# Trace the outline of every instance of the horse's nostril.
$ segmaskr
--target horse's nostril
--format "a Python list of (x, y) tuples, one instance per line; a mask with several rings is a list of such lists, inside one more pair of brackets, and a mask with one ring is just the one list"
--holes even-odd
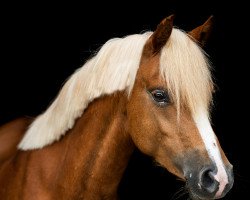
[(212, 172), (211, 170), (207, 170), (203, 172), (201, 176), (201, 182), (202, 186), (206, 188), (211, 186), (212, 184), (213, 186), (214, 180), (214, 176), (213, 178)]
[(214, 173), (212, 169), (207, 169), (202, 171), (200, 177), (200, 181), (199, 186), (200, 184), (200, 189), (202, 189), (211, 194), (216, 192), (218, 189), (219, 183), (215, 180)]

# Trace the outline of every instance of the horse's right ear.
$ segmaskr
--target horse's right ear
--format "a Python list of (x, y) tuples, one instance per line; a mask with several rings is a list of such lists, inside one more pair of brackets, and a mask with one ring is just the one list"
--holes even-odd
[(174, 15), (171, 15), (166, 18), (162, 20), (160, 24), (159, 23), (156, 29), (151, 36), (146, 46), (144, 47), (148, 50), (148, 54), (157, 54), (162, 48), (166, 43), (170, 36), (173, 28), (173, 23)]
[(213, 24), (214, 22), (214, 17), (212, 16), (210, 16), (206, 21), (205, 23), (200, 26), (199, 26), (188, 33), (191, 37), (195, 39), (195, 41), (199, 43), (202, 47), (205, 46), (206, 43), (211, 33)]

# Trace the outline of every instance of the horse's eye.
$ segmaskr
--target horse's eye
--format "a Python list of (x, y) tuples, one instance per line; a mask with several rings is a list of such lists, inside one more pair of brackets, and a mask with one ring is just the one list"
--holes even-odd
[(164, 90), (158, 89), (157, 89), (150, 91), (150, 92), (154, 100), (155, 101), (159, 104), (162, 105), (166, 105), (169, 101), (169, 97), (166, 91)]

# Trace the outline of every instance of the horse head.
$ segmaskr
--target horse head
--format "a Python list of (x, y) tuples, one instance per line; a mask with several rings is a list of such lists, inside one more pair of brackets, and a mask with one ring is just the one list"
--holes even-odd
[(232, 166), (227, 159), (211, 126), (209, 115), (212, 101), (213, 85), (209, 63), (199, 44), (203, 46), (211, 29), (212, 19), (211, 17), (202, 25), (187, 34), (180, 30), (173, 28), (173, 15), (162, 21), (147, 41), (143, 50), (140, 64), (134, 85), (130, 95), (128, 106), (129, 129), (132, 138), (137, 147), (146, 154), (151, 156), (165, 168), (172, 173), (186, 181), (190, 196), (194, 199), (215, 199), (223, 197), (231, 188), (233, 184), (233, 179)]

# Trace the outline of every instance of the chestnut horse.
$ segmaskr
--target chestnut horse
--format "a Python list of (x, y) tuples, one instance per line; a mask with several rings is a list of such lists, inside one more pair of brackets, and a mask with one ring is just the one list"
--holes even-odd
[(104, 44), (100, 51), (81, 68), (74, 73), (65, 84), (55, 100), (44, 113), (33, 120), (29, 119), (18, 119), (0, 127), (0, 199), (9, 200), (48, 200), (57, 199), (66, 200), (83, 199), (87, 200), (110, 199), (118, 199), (117, 188), (133, 151), (137, 147), (140, 151), (156, 160), (162, 166), (172, 173), (186, 182), (186, 186), (192, 199), (215, 199), (223, 197), (231, 188), (233, 184), (232, 166), (227, 159), (211, 127), (209, 116), (212, 98), (213, 86), (209, 63), (201, 47), (205, 42), (210, 31), (212, 21), (211, 17), (202, 25), (187, 33), (173, 27), (173, 16), (169, 16), (162, 21), (154, 32), (148, 32), (110, 40)]

